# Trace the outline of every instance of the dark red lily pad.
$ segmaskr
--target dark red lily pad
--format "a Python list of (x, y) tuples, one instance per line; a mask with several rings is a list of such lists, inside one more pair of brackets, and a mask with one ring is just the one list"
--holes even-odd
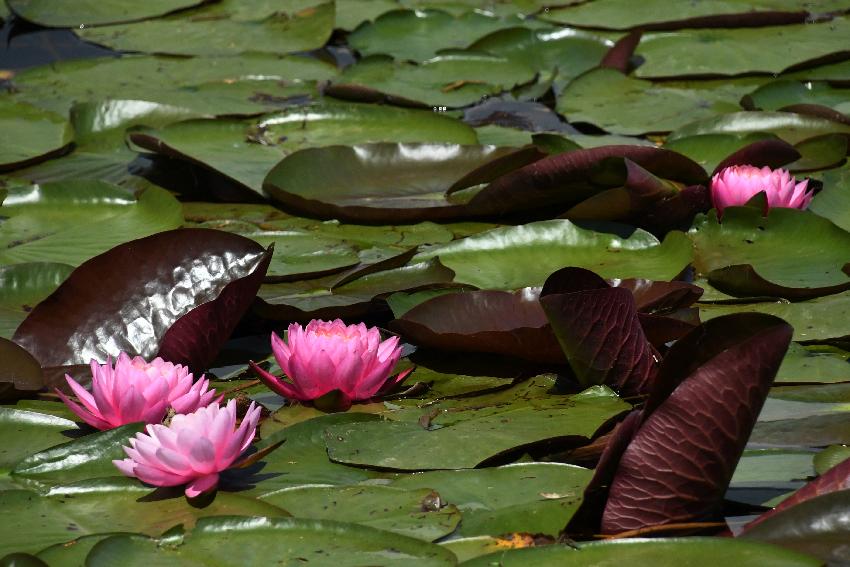
[[(777, 297), (795, 301), (799, 301), (838, 293), (850, 289), (850, 281), (838, 285), (822, 287), (793, 287), (785, 286), (771, 282), (760, 276), (750, 264), (740, 264), (714, 270), (707, 274), (707, 279), (712, 286), (725, 293), (739, 297)], [(845, 268), (845, 273), (850, 271)]]
[(632, 292), (634, 298), (637, 311), (643, 313), (664, 313), (687, 307), (699, 300), (703, 293), (703, 289), (698, 286), (679, 281), (670, 282), (631, 278), (611, 282), (613, 286), (628, 289)]
[(437, 296), (414, 307), (401, 317), (389, 323), (390, 329), (404, 336), (407, 341), (417, 345), (444, 350), (506, 354), (538, 362), (562, 364), (566, 361), (538, 299), (539, 288), (526, 288), (515, 292), (497, 291), (468, 291)]
[(657, 178), (672, 181), (683, 186), (707, 183), (706, 173), (697, 163), (678, 153), (658, 148), (641, 146), (604, 146), (595, 148), (579, 150), (547, 157), (502, 176), (477, 193), (469, 202), (469, 207), (474, 214), (495, 215), (533, 210), (564, 211), (605, 190), (624, 186), (628, 176), (628, 169), (623, 160), (627, 159)]
[(749, 165), (760, 167), (766, 166), (774, 169), (793, 162), (799, 159), (802, 155), (791, 145), (783, 140), (771, 138), (754, 142), (734, 152), (717, 165), (712, 175), (716, 174), (725, 168), (736, 165)]
[(670, 349), (659, 370), (650, 398), (641, 412), (632, 414), (607, 447), (589, 487), (586, 502), (605, 500), (604, 510), (584, 508), (567, 526), (567, 531), (585, 533), (614, 533), (671, 523), (710, 520), (718, 517), (724, 495), (792, 336), (792, 328), (779, 318), (761, 314), (741, 313), (714, 319), (693, 330)]
[(125, 243), (89, 260), (76, 269), (60, 287), (33, 310), (16, 331), (13, 340), (30, 351), (43, 367), (84, 364), (95, 358), (102, 362), (122, 351), (150, 359), (158, 355), (177, 363), (187, 364), (196, 372), (206, 369), (253, 301), (271, 258), (271, 252), (250, 239), (226, 232), (207, 229), (178, 229)]
[(628, 289), (613, 287), (595, 273), (579, 268), (565, 268), (550, 275), (540, 295), (540, 302), (575, 375), (582, 385), (607, 384), (615, 388), (623, 395), (629, 396), (647, 393), (657, 370), (658, 353), (649, 342), (640, 324), (633, 295)]
[(38, 392), (45, 385), (41, 365), (22, 347), (7, 339), (0, 337), (0, 374), (0, 401), (14, 400)]
[(625, 74), (629, 72), (632, 66), (632, 57), (636, 48), (640, 41), (642, 35), (642, 31), (633, 31), (620, 38), (606, 54), (600, 63), (600, 67), (615, 69)]

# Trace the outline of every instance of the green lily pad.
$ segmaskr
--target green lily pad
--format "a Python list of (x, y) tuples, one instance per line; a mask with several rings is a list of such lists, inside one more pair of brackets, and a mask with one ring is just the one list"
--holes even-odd
[(0, 452), (0, 474), (9, 472), (17, 462), (30, 455), (53, 446), (68, 442), (71, 438), (63, 433), (78, 433), (78, 427), (75, 422), (64, 418), (35, 412), (6, 407), (0, 407), (0, 431), (4, 440)]
[(487, 289), (516, 289), (529, 286), (542, 286), (548, 275), (565, 266), (577, 266), (592, 270), (606, 278), (642, 278), (669, 281), (682, 271), (691, 260), (691, 245), (682, 233), (673, 231), (661, 243), (650, 234), (639, 229), (626, 238), (581, 228), (567, 220), (550, 220), (494, 229), (421, 252), (412, 261), (421, 261), (434, 258), (456, 273), (455, 281)]
[(749, 441), (751, 443), (793, 448), (803, 446), (816, 447), (837, 444), (850, 444), (850, 422), (846, 411), (841, 411), (812, 416), (798, 419), (783, 419), (756, 423)]
[(785, 320), (794, 327), (793, 340), (804, 342), (821, 342), (833, 339), (842, 339), (850, 337), (850, 292), (843, 292), (806, 301), (791, 303), (785, 301), (765, 302), (741, 304), (700, 304), (700, 317), (703, 321), (728, 314), (740, 312), (756, 312), (774, 315)]
[[(282, 430), (275, 428), (272, 433), (265, 433), (262, 441), (257, 444), (258, 450), (285, 439), (285, 443), (262, 459), (263, 466), (257, 471), (256, 476), (244, 476), (241, 471), (231, 471), (223, 476), (222, 485), (231, 488), (248, 488), (243, 494), (261, 498), (278, 490), (306, 485), (347, 485), (354, 484), (376, 477), (374, 472), (330, 462), (324, 442), (324, 432), (335, 425), (368, 422), (379, 419), (376, 415), (356, 412), (334, 414), (328, 414), (298, 422)], [(277, 412), (286, 412), (291, 410), (285, 406)]]
[(24, 187), (11, 188), (3, 206), (3, 215), (10, 218), (0, 221), (0, 263), (59, 262), (75, 266), (119, 244), (155, 233), (180, 227), (183, 222), (179, 204), (167, 191), (153, 186), (135, 198), (125, 190), (105, 182), (77, 180)]
[(839, 403), (844, 404), (838, 411), (844, 411), (846, 404), (850, 402), (850, 383), (845, 382), (831, 384), (777, 385), (772, 388), (770, 394), (770, 399), (794, 401), (815, 404), (815, 412), (818, 410), (816, 404), (830, 404)]
[(179, 563), (188, 567), (208, 565), (211, 556), (221, 565), (234, 566), (244, 564), (246, 557), (265, 562), (278, 562), (283, 558), (303, 558), (313, 562), (345, 567), (369, 565), (414, 565), (426, 567), (439, 567), (455, 565), (456, 559), (452, 553), (434, 544), (362, 525), (324, 520), (255, 517), (251, 518), (225, 517), (199, 520), (192, 532), (178, 537), (166, 536), (159, 540), (136, 536), (114, 536), (97, 544), (87, 558), (87, 564), (93, 567), (113, 566), (118, 562), (127, 567), (149, 567), (157, 562), (170, 564)]
[(825, 383), (850, 382), (850, 353), (831, 347), (816, 346), (804, 347), (796, 343), (791, 343), (775, 379), (776, 383)]
[(832, 108), (837, 111), (846, 114), (850, 114), (850, 96), (847, 89), (832, 88), (828, 83), (814, 82), (801, 82), (789, 80), (779, 80), (762, 86), (746, 96), (745, 101), (749, 108), (771, 111), (798, 104), (815, 104)]
[(85, 564), (85, 558), (94, 546), (101, 541), (113, 535), (125, 535), (120, 532), (107, 532), (109, 533), (96, 534), (79, 537), (69, 541), (55, 544), (47, 547), (38, 552), (37, 557), (49, 565), (57, 567), (77, 567)]
[(446, 504), (445, 499), (428, 488), (406, 490), (394, 487), (361, 485), (341, 487), (307, 486), (286, 489), (263, 496), (262, 500), (288, 510), (297, 518), (344, 521), (364, 525), (427, 541), (432, 541), (453, 532), (461, 519), (461, 514), (453, 503)]
[(4, 136), (0, 146), (0, 172), (33, 164), (66, 151), (74, 138), (74, 132), (68, 121), (61, 116), (25, 103), (12, 101), (5, 97), (0, 103), (0, 130), (15, 134)]
[(474, 468), (492, 457), (535, 443), (570, 436), (591, 437), (605, 421), (627, 409), (628, 405), (610, 392), (597, 395), (595, 390), (576, 396), (552, 396), (533, 400), (513, 399), (497, 406), (478, 408), (478, 400), (469, 402), (469, 407), (455, 407), (451, 413), (439, 413), (426, 428), (421, 422), (401, 421), (375, 421), (335, 425), (326, 429), (325, 438), (329, 456), (334, 462), (396, 470), (424, 470)]
[(17, 463), (11, 473), (16, 480), (39, 489), (100, 477), (118, 476), (117, 470), (111, 460), (126, 458), (122, 447), (129, 444), (128, 440), (143, 429), (144, 424), (134, 423), (84, 436), (30, 455)]
[(142, 131), (131, 136), (133, 142), (147, 149), (174, 155), (205, 166), (261, 194), (263, 179), (276, 163), (291, 152), (307, 147), (337, 144), (353, 144), (375, 142), (439, 142), (473, 144), (477, 142), (473, 129), (453, 118), (436, 115), (430, 111), (350, 104), (329, 104), (288, 110), (278, 114), (268, 115), (257, 121), (223, 120), (202, 120), (181, 122), (156, 131)]
[(838, 464), (850, 458), (850, 447), (842, 445), (831, 445), (815, 455), (813, 463), (817, 474), (821, 475)]
[(126, 3), (119, 0), (102, 1), (98, 0), (85, 0), (81, 2), (52, 2), (48, 0), (9, 0), (9, 7), (19, 16), (28, 21), (48, 27), (83, 27), (87, 25), (99, 25), (133, 21), (156, 17), (172, 12), (201, 4), (201, 0), (156, 0), (140, 3)]
[(820, 0), (802, 5), (794, 0), (772, 0), (755, 2), (746, 0), (703, 0), (697, 3), (670, 3), (665, 0), (651, 0), (642, 4), (640, 10), (634, 10), (629, 0), (597, 0), (592, 3), (574, 5), (549, 9), (542, 17), (546, 20), (575, 26), (621, 30), (636, 28), (644, 29), (663, 26), (672, 28), (699, 27), (698, 20), (715, 18), (731, 20), (738, 24), (742, 18), (754, 18), (768, 16), (776, 12), (799, 13), (799, 12), (820, 13), (845, 10), (848, 2), (841, 0)]
[(385, 13), (371, 22), (360, 27), (348, 37), (351, 46), (365, 56), (376, 54), (388, 54), (397, 59), (406, 59), (414, 61), (423, 61), (435, 56), (441, 49), (464, 48), (478, 38), (496, 30), (520, 22), (517, 17), (513, 23), (478, 12), (469, 12), (456, 16), (440, 10), (398, 10)]
[(646, 60), (635, 72), (636, 76), (644, 78), (672, 77), (694, 75), (735, 75), (754, 72), (767, 73), (778, 73), (792, 66), (846, 50), (845, 38), (850, 34), (850, 19), (836, 18), (825, 22), (780, 26), (728, 29), (698, 29), (659, 33), (644, 34), (636, 52)]
[(817, 136), (827, 134), (850, 134), (850, 125), (837, 122), (824, 118), (785, 112), (764, 112), (744, 111), (696, 121), (683, 126), (670, 134), (668, 139), (671, 141), (690, 136), (710, 134), (735, 134), (740, 135), (758, 132), (773, 134), (792, 144)]
[(589, 122), (607, 131), (622, 134), (639, 134), (671, 131), (691, 122), (741, 110), (737, 100), (749, 89), (748, 85), (742, 86), (729, 82), (708, 89), (698, 84), (691, 86), (671, 87), (629, 77), (613, 69), (600, 68), (584, 74), (570, 82), (558, 98), (557, 110), (571, 122)]
[(0, 337), (10, 338), (31, 309), (50, 294), (69, 276), (74, 267), (62, 263), (40, 262), (7, 265), (0, 267)]
[(358, 27), (361, 23), (374, 20), (381, 15), (391, 11), (399, 9), (400, 5), (396, 0), (350, 0), (346, 2), (340, 2), (336, 4), (336, 10), (335, 27), (344, 30), (353, 30)]
[(580, 503), (584, 489), (592, 474), (589, 470), (575, 466), (553, 463), (519, 463), (495, 468), (451, 471), (433, 471), (399, 477), (390, 486), (406, 488), (430, 488), (437, 491), (445, 502), (456, 505), (464, 517), (457, 534), (465, 537), (479, 535), (495, 535), (513, 532), (542, 533), (555, 536), (559, 533)]
[(219, 491), (212, 502), (204, 507), (192, 507), (179, 491), (169, 497), (157, 499), (147, 498), (152, 489), (141, 486), (135, 479), (111, 478), (58, 487), (42, 497), (27, 490), (9, 490), (0, 492), (0, 502), (4, 511), (15, 518), (16, 530), (4, 532), (0, 538), (0, 553), (19, 551), (34, 553), (48, 546), (81, 536), (105, 532), (126, 531), (157, 535), (176, 524), (192, 525), (198, 518), (233, 514), (279, 516), (288, 515), (285, 511), (265, 502)]
[(523, 64), (499, 56), (473, 52), (456, 52), (451, 54), (437, 56), (418, 65), (412, 63), (398, 62), (384, 56), (369, 57), (346, 69), (327, 92), (335, 97), (359, 100), (379, 100), (386, 97), (404, 104), (440, 108), (453, 108), (466, 106), (533, 80), (536, 72)]
[[(434, 220), (463, 214), (464, 207), (451, 202), (446, 196), (448, 189), (468, 173), (515, 153), (515, 149), (486, 146), (466, 146), (450, 144), (369, 144), (354, 146), (334, 146), (301, 150), (287, 157), (270, 171), (264, 182), (265, 191), (288, 208), (323, 218), (339, 218), (355, 222), (406, 222), (427, 219)], [(332, 169), (321, 167), (326, 163), (335, 163)], [(517, 165), (525, 165), (528, 160), (522, 160)]]
[(739, 461), (731, 481), (730, 488), (755, 487), (762, 487), (792, 481), (804, 481), (816, 474), (812, 465), (813, 451), (807, 451), (776, 449), (760, 449), (758, 450), (746, 450)]
[(271, 94), (262, 86), (270, 84), (296, 86), (332, 78), (338, 73), (333, 65), (316, 59), (298, 56), (282, 56), (260, 53), (247, 53), (238, 57), (214, 56), (186, 58), (140, 55), (127, 55), (119, 58), (66, 60), (20, 71), (14, 78), (18, 96), (33, 105), (65, 115), (75, 103), (98, 102), (106, 100), (139, 100), (192, 109), (201, 113), (233, 113), (240, 109), (244, 112), (266, 106), (269, 101), (253, 95)]
[(795, 149), (802, 155), (799, 159), (785, 166), (790, 172), (809, 171), (833, 167), (844, 162), (848, 147), (848, 137), (843, 134), (825, 134), (801, 141), (795, 145)]
[(469, 50), (485, 52), (504, 57), (540, 72), (543, 78), (554, 78), (559, 89), (571, 79), (597, 66), (613, 44), (610, 39), (593, 33), (574, 29), (552, 28), (532, 29), (528, 27), (513, 27), (494, 32), (479, 39), (469, 46)]
[(240, 233), (266, 247), (274, 243), (274, 253), (266, 275), (267, 281), (272, 281), (285, 277), (316, 275), (330, 272), (334, 272), (359, 264), (359, 256), (353, 247), (333, 238), (322, 238), (305, 231), (266, 231)]
[[(796, 293), (804, 293), (810, 296), (823, 295), (844, 289), (850, 282), (843, 269), (850, 259), (846, 252), (850, 247), (850, 234), (819, 216), (793, 209), (773, 208), (765, 218), (759, 209), (751, 207), (731, 207), (724, 211), (722, 222), (718, 221), (715, 213), (711, 212), (697, 219), (689, 234), (694, 244), (694, 265), (699, 273), (706, 274), (710, 283), (724, 291), (749, 295), (776, 295), (794, 298)], [(764, 281), (764, 285), (754, 280), (751, 275), (738, 277), (733, 271), (748, 265)]]
[(262, 20), (249, 21), (236, 18), (216, 17), (221, 14), (210, 13), (210, 17), (202, 17), (205, 12), (195, 12), (195, 17), (186, 17), (182, 14), (134, 23), (80, 29), (74, 30), (85, 41), (106, 46), (115, 50), (180, 55), (236, 55), (250, 51), (283, 54), (320, 48), (331, 35), (334, 19), (334, 3), (330, 2), (303, 9), (292, 14), (271, 14)]
[(757, 141), (774, 138), (772, 134), (761, 132), (752, 132), (741, 134), (708, 134), (680, 137), (666, 142), (663, 147), (686, 156), (703, 166), (707, 172), (711, 173), (726, 158), (735, 152)]
[(313, 318), (326, 319), (360, 317), (370, 312), (374, 297), (393, 292), (437, 285), (451, 285), (453, 272), (435, 260), (400, 267), (367, 274), (337, 287), (339, 275), (287, 283), (263, 285), (258, 292), (259, 304), (255, 307), (256, 311), (266, 317), (279, 320), (292, 320), (306, 322)]
[(814, 174), (813, 178), (820, 179), (823, 183), (823, 189), (814, 197), (808, 209), (820, 216), (830, 220), (835, 224), (846, 231), (850, 231), (850, 164), (843, 167)]
[(652, 565), (660, 567), (688, 565), (695, 567), (708, 567), (720, 564), (726, 564), (744, 567), (815, 567), (821, 565), (820, 561), (813, 557), (772, 545), (728, 538), (668, 538), (663, 540), (655, 539), (621, 539), (617, 541), (585, 543), (576, 548), (564, 545), (557, 545), (502, 551), (485, 555), (463, 563), (464, 567), (482, 567), (496, 564), (507, 567), (519, 566), (528, 567), (593, 565), (599, 567), (612, 567), (623, 564)]

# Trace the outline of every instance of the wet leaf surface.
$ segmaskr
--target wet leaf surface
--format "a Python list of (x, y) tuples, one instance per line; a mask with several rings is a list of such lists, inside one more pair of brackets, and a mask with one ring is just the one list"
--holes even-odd
[[(163, 233), (119, 246), (83, 264), (50, 297), (35, 308), (15, 333), (14, 340), (31, 351), (43, 366), (88, 363), (92, 358), (101, 361), (122, 351), (152, 359), (157, 353), (198, 370), (205, 369), (249, 306), (265, 272), (271, 255), (258, 244), (245, 238), (218, 231), (198, 229), (184, 229)], [(178, 297), (171, 297), (174, 289), (186, 290)], [(110, 336), (110, 343), (100, 342), (100, 336)], [(203, 334), (197, 332), (198, 327), (206, 330)], [(157, 275), (153, 282), (149, 274)]]

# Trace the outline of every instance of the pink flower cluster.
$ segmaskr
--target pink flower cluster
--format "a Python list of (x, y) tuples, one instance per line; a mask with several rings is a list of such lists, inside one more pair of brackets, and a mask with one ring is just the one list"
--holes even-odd
[(91, 426), (103, 430), (134, 422), (161, 423), (170, 407), (178, 413), (190, 413), (201, 407), (209, 405), (215, 396), (215, 390), (209, 390), (209, 381), (203, 377), (195, 382), (187, 367), (170, 363), (158, 358), (149, 363), (140, 357), (131, 358), (122, 352), (113, 367), (110, 361), (101, 366), (94, 359), (91, 363), (92, 379), (92, 389), (91, 394), (67, 374), (66, 381), (82, 405), (75, 403), (57, 389), (57, 394), (74, 413)]
[(813, 198), (812, 190), (807, 190), (808, 180), (799, 182), (785, 169), (772, 170), (768, 167), (760, 168), (748, 165), (726, 167), (711, 178), (711, 197), (719, 216), (727, 206), (743, 206), (753, 197), (763, 191), (766, 196), (768, 208), (775, 207), (805, 209)]
[(382, 341), (378, 328), (368, 328), (363, 324), (346, 326), (340, 319), (331, 322), (313, 320), (304, 328), (297, 324), (289, 325), (286, 343), (274, 332), (271, 336), (272, 348), (275, 358), (289, 381), (280, 379), (250, 362), (251, 366), (265, 384), (274, 391), (287, 398), (309, 403), (332, 393), (338, 396), (334, 401), (336, 410), (346, 410), (354, 401), (365, 401), (389, 392), (406, 378), (412, 369), (406, 370), (391, 378), (392, 371), (401, 356), (398, 336)]
[[(221, 408), (215, 392), (203, 376), (196, 382), (187, 368), (157, 359), (149, 363), (139, 357), (131, 358), (122, 352), (113, 367), (110, 361), (102, 365), (93, 360), (91, 393), (66, 374), (66, 381), (80, 403), (57, 390), (58, 395), (83, 421), (99, 429), (108, 429), (135, 422), (146, 422), (146, 433), (138, 433), (124, 449), (128, 458), (112, 461), (122, 473), (156, 486), (174, 486), (186, 484), (185, 494), (192, 498), (217, 487), (220, 472), (230, 467), (252, 442), (260, 416), (260, 408), (253, 403), (238, 426), (234, 399)], [(346, 326), (341, 320), (330, 322), (314, 320), (305, 327), (290, 324), (287, 344), (272, 332), (271, 342), (274, 355), (290, 381), (281, 380), (250, 363), (264, 382), (275, 391), (291, 399), (319, 404), (319, 400), (330, 395), (334, 411), (348, 409), (354, 401), (365, 401), (389, 391), (405, 379), (411, 370), (390, 377), (402, 351), (397, 336), (382, 341), (378, 328), (367, 328), (364, 324)], [(170, 407), (176, 413), (168, 425), (161, 424)]]
[(188, 483), (185, 489), (186, 496), (195, 497), (216, 487), (219, 479), (219, 473), (232, 465), (240, 454), (246, 450), (253, 440), (260, 415), (260, 407), (252, 403), (241, 423), (236, 427), (236, 400), (230, 400), (224, 408), (217, 403), (201, 408), (190, 414), (174, 416), (169, 426), (154, 424), (146, 426), (147, 433), (138, 433), (124, 449), (129, 458), (112, 461), (123, 474), (157, 486), (175, 486)]

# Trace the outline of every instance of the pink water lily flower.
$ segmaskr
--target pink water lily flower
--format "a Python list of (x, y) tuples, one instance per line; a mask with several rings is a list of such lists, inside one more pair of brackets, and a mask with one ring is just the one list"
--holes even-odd
[(798, 182), (786, 169), (772, 170), (768, 167), (760, 168), (748, 165), (726, 167), (712, 177), (711, 186), (712, 201), (719, 214), (728, 206), (742, 206), (761, 191), (765, 192), (769, 209), (775, 207), (805, 209), (812, 200), (813, 194), (811, 190), (807, 191), (808, 179)]
[(382, 342), (379, 330), (375, 327), (369, 328), (362, 324), (346, 326), (344, 322), (338, 319), (331, 322), (313, 320), (304, 328), (297, 324), (290, 325), (288, 329), (288, 342), (284, 342), (276, 333), (271, 333), (271, 343), (274, 355), (289, 381), (280, 379), (260, 368), (251, 361), (251, 366), (265, 384), (274, 391), (287, 398), (304, 402), (316, 400), (330, 394), (333, 399), (328, 406), (335, 410), (347, 410), (353, 401), (364, 401), (386, 393), (403, 381), (413, 369), (406, 370), (391, 378), (391, 373), (401, 354), (398, 337), (392, 337)]
[(218, 485), (220, 472), (230, 467), (252, 442), (260, 415), (261, 408), (252, 402), (240, 425), (236, 428), (236, 400), (230, 400), (224, 408), (217, 403), (199, 409), (193, 413), (173, 416), (170, 425), (154, 424), (146, 426), (147, 433), (139, 433), (129, 440), (130, 447), (123, 447), (128, 458), (112, 461), (123, 474), (156, 486), (176, 486), (186, 484), (185, 495), (191, 498), (213, 489)]
[(100, 430), (110, 429), (133, 422), (158, 423), (162, 421), (170, 406), (176, 413), (189, 413), (212, 402), (216, 393), (214, 389), (209, 389), (209, 381), (203, 377), (196, 382), (187, 367), (170, 363), (158, 358), (149, 363), (140, 357), (131, 358), (122, 352), (113, 367), (110, 361), (101, 366), (93, 359), (91, 363), (92, 379), (91, 393), (84, 388), (70, 376), (66, 375), (66, 382), (82, 404), (75, 403), (59, 390), (55, 391), (68, 407), (85, 422)]

